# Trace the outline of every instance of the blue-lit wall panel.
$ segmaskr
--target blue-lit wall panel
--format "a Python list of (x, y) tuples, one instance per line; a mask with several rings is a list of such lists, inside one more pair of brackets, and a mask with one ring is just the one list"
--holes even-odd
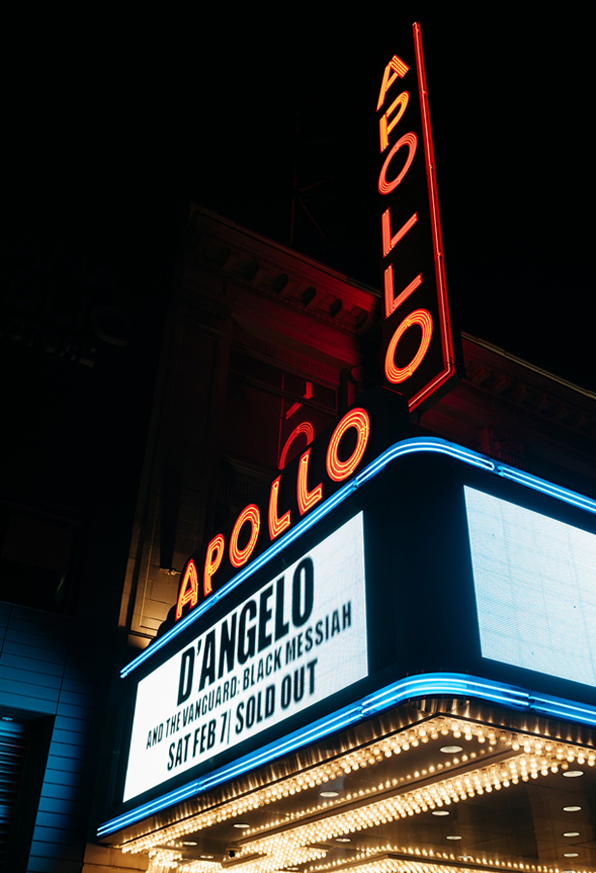
[(27, 798), (26, 816), (35, 822), (32, 843), (21, 850), (28, 853), (27, 871), (59, 871), (63, 873), (80, 873), (85, 844), (89, 812), (89, 782), (94, 776), (99, 703), (102, 687), (84, 678), (92, 674), (100, 655), (93, 645), (78, 628), (74, 619), (0, 603), (0, 715), (19, 710), (34, 718), (51, 717), (53, 724), (45, 770), (39, 796)]
[(596, 630), (596, 535), (466, 486), (465, 492), (482, 654), (486, 658), (596, 687), (596, 650), (593, 646)]

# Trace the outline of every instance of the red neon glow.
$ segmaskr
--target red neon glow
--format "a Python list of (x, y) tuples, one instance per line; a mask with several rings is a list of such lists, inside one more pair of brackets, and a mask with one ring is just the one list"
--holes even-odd
[[(378, 186), (379, 194), (386, 195), (392, 192), (402, 181), (409, 169), (413, 160), (416, 151), (417, 143), (417, 138), (415, 132), (409, 132), (400, 138), (394, 145), (384, 161), (379, 177)], [(388, 182), (386, 176), (389, 165), (391, 161), (399, 149), (406, 144), (408, 148), (408, 156), (403, 168), (396, 178), (392, 181)]]
[[(248, 560), (256, 544), (259, 533), (261, 521), (258, 507), (254, 504), (250, 504), (241, 512), (236, 521), (230, 538), (229, 555), (231, 564), (237, 568), (243, 566)], [(243, 525), (248, 521), (251, 525), (251, 532), (249, 540), (243, 550), (238, 548), (238, 538)]]
[(422, 283), (422, 274), (420, 274), (413, 280), (406, 287), (395, 299), (394, 294), (393, 268), (391, 264), (384, 270), (385, 313), (385, 318), (388, 318)]
[(195, 607), (198, 601), (198, 574), (194, 563), (191, 559), (187, 566), (180, 589), (177, 605), (175, 619), (177, 622), (182, 616), (183, 608), (186, 604), (190, 604), (191, 609)]
[(405, 223), (396, 234), (392, 238), (391, 233), (390, 208), (388, 208), (382, 215), (382, 229), (383, 257), (386, 257), (390, 252), (412, 227), (418, 220), (418, 213), (414, 213)]
[[(387, 380), (393, 384), (398, 384), (411, 377), (422, 361), (428, 349), (431, 340), (433, 324), (431, 315), (427, 310), (419, 309), (409, 314), (400, 324), (393, 335), (388, 345), (385, 358), (385, 373)], [(404, 333), (413, 325), (419, 325), (422, 329), (422, 335), (419, 347), (415, 355), (409, 364), (401, 368), (396, 367), (394, 359), (397, 346)]]
[(381, 108), (384, 102), (386, 94), (389, 89), (398, 78), (403, 78), (410, 68), (396, 55), (394, 55), (390, 62), (386, 66), (384, 72), (377, 105), (377, 111)]
[(440, 373), (409, 400), (409, 408), (413, 409), (451, 377), (455, 369), (452, 331), (449, 312), (437, 191), (434, 153), (431, 130), (427, 88), (423, 55), (420, 25), (414, 22), (413, 32), (421, 112), (430, 212), (439, 313), (439, 321), (443, 360), (443, 367)]
[(210, 542), (207, 548), (204, 567), (203, 582), (204, 597), (211, 593), (212, 589), (211, 579), (220, 566), (223, 556), (225, 545), (225, 541), (224, 536), (220, 533), (215, 536)]
[(306, 446), (314, 439), (314, 429), (311, 423), (307, 421), (304, 421), (297, 426), (292, 432), (288, 438), (283, 448), (280, 458), (279, 465), (279, 469), (283, 469), (285, 465), (288, 452), (292, 443), (300, 434), (304, 433), (306, 436)]
[(323, 494), (323, 487), (321, 482), (309, 493), (308, 486), (308, 471), (310, 452), (310, 448), (301, 456), (298, 468), (297, 483), (297, 501), (300, 514), (303, 515), (319, 502), (322, 498)]
[(278, 497), (281, 475), (271, 484), (268, 514), (268, 519), (270, 539), (273, 540), (287, 528), (291, 525), (291, 514), (289, 510), (280, 518), (278, 518)]
[[(286, 421), (300, 408), (302, 404), (300, 402), (296, 402), (287, 410), (286, 415)], [(313, 394), (312, 389), (312, 382), (306, 381), (306, 390), (303, 396), (304, 399), (308, 399), (312, 398)]]
[[(327, 473), (332, 480), (338, 482), (343, 480), (352, 474), (360, 462), (367, 446), (370, 432), (370, 423), (369, 416), (363, 408), (357, 408), (346, 414), (340, 421), (334, 431), (328, 446), (326, 462)], [(351, 456), (345, 461), (340, 461), (337, 454), (340, 441), (348, 429), (354, 427), (357, 432), (357, 442)]]
[[(409, 92), (404, 91), (397, 97), (386, 112), (380, 117), (379, 122), (380, 148), (381, 153), (388, 147), (389, 143), (388, 136), (395, 127), (403, 115), (407, 107), (409, 99)], [(399, 110), (395, 118), (389, 121), (390, 114), (396, 110), (399, 105)]]

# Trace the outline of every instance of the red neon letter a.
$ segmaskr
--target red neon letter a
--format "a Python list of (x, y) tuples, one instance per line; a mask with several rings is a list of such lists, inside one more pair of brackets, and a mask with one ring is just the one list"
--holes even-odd
[(386, 66), (384, 71), (383, 78), (378, 100), (377, 111), (381, 108), (384, 102), (386, 94), (389, 89), (398, 77), (403, 78), (409, 69), (408, 65), (403, 62), (397, 55), (394, 55), (390, 62)]
[(176, 611), (176, 621), (180, 619), (182, 615), (183, 608), (186, 604), (190, 604), (191, 609), (195, 607), (198, 601), (198, 577), (196, 567), (193, 561), (190, 560), (185, 572), (180, 589)]

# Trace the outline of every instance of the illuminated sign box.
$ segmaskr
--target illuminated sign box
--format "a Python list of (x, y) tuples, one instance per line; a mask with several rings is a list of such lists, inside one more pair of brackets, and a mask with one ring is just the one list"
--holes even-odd
[(403, 394), (408, 400), (410, 410), (422, 409), (451, 387), (461, 371), (461, 341), (453, 329), (448, 298), (439, 210), (436, 174), (420, 26), (414, 23), (411, 38), (397, 41), (393, 54), (388, 55), (379, 76), (376, 98), (376, 115), (379, 168), (377, 182), (380, 211), (381, 268), (384, 306), (383, 368), (387, 385)]
[[(111, 811), (98, 833), (107, 834), (411, 698), (437, 695), (477, 697), (494, 703), (596, 724), (596, 679), (589, 648), (596, 612), (596, 502), (459, 446), (434, 438), (410, 438), (391, 444), (373, 456), (296, 527), (258, 556), (237, 585), (235, 576), (124, 668), (128, 706), (123, 712), (124, 746)], [(375, 413), (364, 397), (362, 408), (368, 408), (371, 436), (375, 430)]]
[(482, 492), (466, 487), (465, 491), (482, 656), (507, 664), (596, 687), (596, 653), (593, 649), (596, 627), (596, 535), (563, 522)]
[(408, 410), (404, 398), (379, 387), (371, 389), (335, 423), (327, 428), (298, 456), (286, 465), (278, 477), (205, 545), (191, 556), (182, 573), (177, 606), (168, 623), (181, 622), (193, 611), (201, 612), (214, 599), (218, 599), (229, 591), (231, 580), (236, 584), (254, 573), (273, 552), (278, 551), (321, 515), (322, 508), (399, 435), (404, 436), (409, 432)]
[(138, 685), (124, 795), (124, 802), (206, 761), (315, 704), (368, 675), (362, 517), (361, 512), (255, 592), (145, 678)]

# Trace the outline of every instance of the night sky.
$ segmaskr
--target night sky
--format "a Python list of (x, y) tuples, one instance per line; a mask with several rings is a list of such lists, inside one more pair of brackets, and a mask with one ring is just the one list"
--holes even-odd
[(278, 9), (274, 18), (214, 10), (187, 21), (149, 22), (124, 32), (109, 26), (104, 37), (72, 42), (64, 36), (27, 45), (16, 40), (8, 83), (8, 117), (14, 151), (11, 167), (22, 201), (37, 196), (44, 223), (58, 210), (79, 214), (94, 202), (95, 227), (110, 221), (138, 228), (154, 219), (155, 204), (194, 201), (241, 224), (299, 249), (365, 283), (379, 287), (380, 218), (376, 196), (377, 157), (375, 104), (383, 67), (416, 18), (422, 26), (449, 289), (463, 329), (582, 386), (596, 390), (593, 331), (595, 305), (593, 116), (595, 4), (573, 0), (551, 8), (542, 3), (436, 4), (374, 4), (333, 21), (310, 18), (304, 8)]

